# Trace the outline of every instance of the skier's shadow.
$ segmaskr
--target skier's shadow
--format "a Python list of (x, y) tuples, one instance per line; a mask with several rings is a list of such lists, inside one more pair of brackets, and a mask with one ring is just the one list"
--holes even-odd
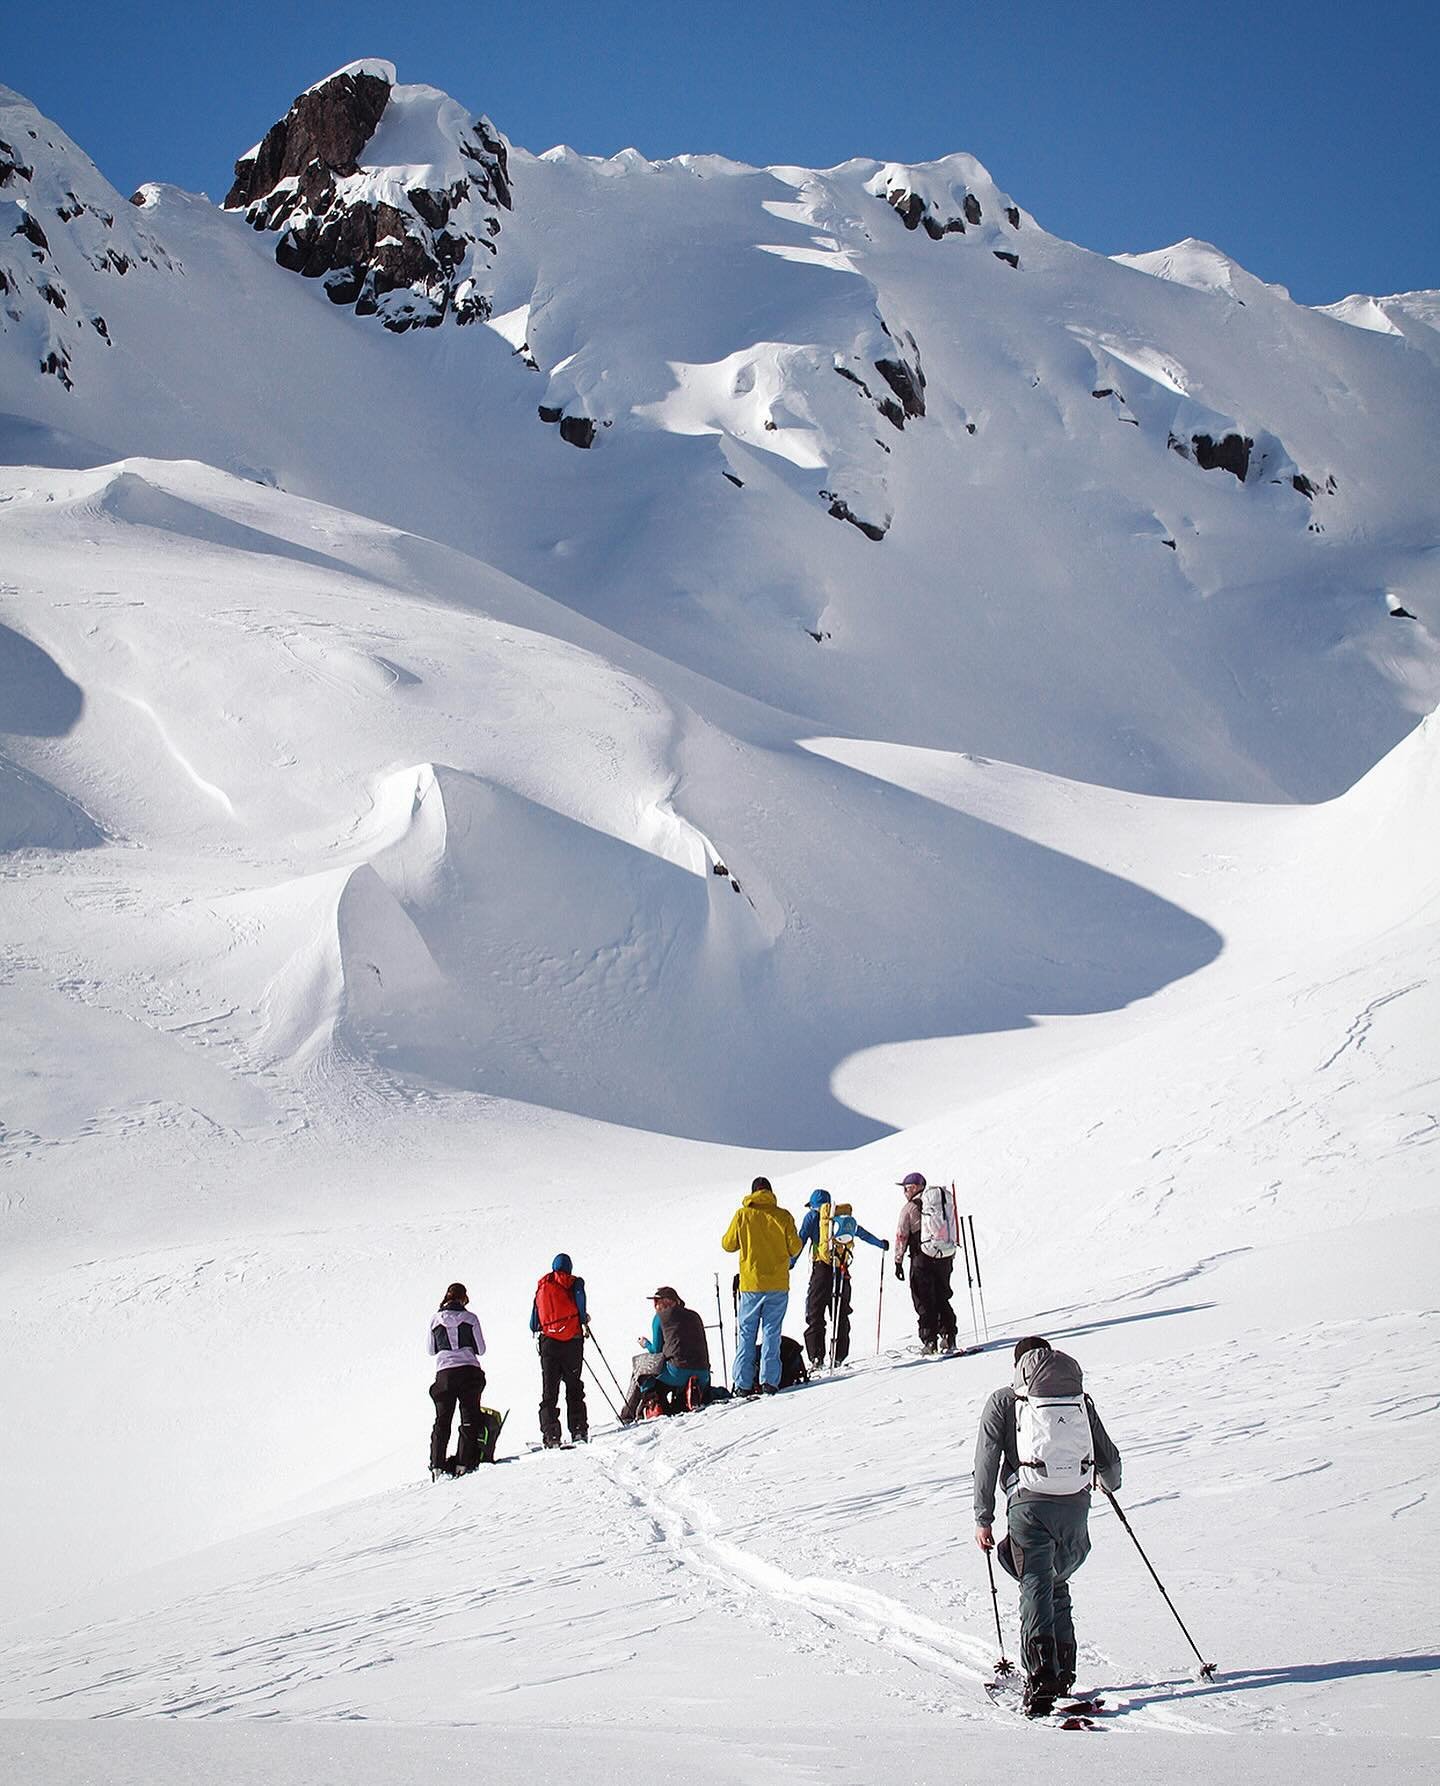
[(1116, 1700), (1124, 1700), (1127, 1709), (1136, 1709), (1153, 1704), (1172, 1704), (1180, 1700), (1291, 1685), (1318, 1685), (1346, 1679), (1380, 1675), (1426, 1674), (1440, 1670), (1440, 1654), (1427, 1653), (1218, 1673), (1212, 1680), (1192, 1680), (1189, 1685), (1158, 1687), (1151, 1681), (1113, 1689)]

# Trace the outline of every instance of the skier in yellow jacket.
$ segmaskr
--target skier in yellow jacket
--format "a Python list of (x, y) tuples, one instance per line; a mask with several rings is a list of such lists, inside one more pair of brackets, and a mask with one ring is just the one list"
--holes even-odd
[[(740, 1396), (777, 1392), (781, 1379), (780, 1336), (788, 1300), (790, 1264), (802, 1248), (791, 1212), (779, 1207), (767, 1177), (755, 1178), (750, 1194), (743, 1200), (721, 1242), (725, 1251), (740, 1254), (740, 1288), (734, 1390)], [(754, 1379), (757, 1329), (760, 1334), (760, 1385)]]

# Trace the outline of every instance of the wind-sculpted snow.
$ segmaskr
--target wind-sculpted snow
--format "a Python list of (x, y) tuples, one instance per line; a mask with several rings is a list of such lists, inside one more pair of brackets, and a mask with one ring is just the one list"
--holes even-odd
[[(294, 1083), (330, 1056), (363, 1055), (403, 1079), (721, 1141), (821, 1147), (879, 1132), (834, 1102), (829, 1078), (845, 1055), (897, 1039), (1003, 1030), (1052, 1014), (1123, 1005), (1204, 964), (1219, 945), (1211, 929), (1135, 887), (973, 818), (817, 763), (780, 715), (749, 711), (653, 658), (640, 666), (617, 638), (583, 649), (501, 618), (487, 603), (504, 585), (453, 555), (447, 571), (473, 583), (462, 609), (447, 610), (396, 572), (407, 542), (375, 528), (357, 553), (326, 511), (222, 478), (138, 465), (60, 477), (20, 560), (34, 576), (94, 527), (105, 531), (108, 596), (48, 633), (72, 669), (48, 704), (36, 680), (30, 729), (64, 730), (63, 789), (113, 834), (189, 857), (202, 878), (245, 861), (247, 885), (218, 903), (212, 941), (186, 943), (222, 975), (239, 1012), (230, 1027), (243, 1053)], [(389, 767), (404, 736), (436, 749), (435, 764)], [(377, 603), (403, 614), (403, 634), (375, 631)], [(902, 906), (920, 947), (885, 940)], [(1057, 926), (1079, 944), (1062, 965), (1049, 944)], [(847, 867), (857, 838), (872, 855), (863, 878)], [(36, 753), (27, 767), (55, 775), (54, 758)], [(16, 635), (28, 663), (53, 660)], [(335, 527), (331, 551), (303, 544)]]

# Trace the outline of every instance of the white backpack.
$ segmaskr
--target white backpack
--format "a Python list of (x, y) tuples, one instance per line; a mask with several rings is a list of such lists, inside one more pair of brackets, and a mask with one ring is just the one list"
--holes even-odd
[(956, 1253), (959, 1242), (953, 1195), (945, 1186), (932, 1184), (925, 1187), (921, 1194), (920, 1249), (925, 1256), (935, 1259), (949, 1259)]
[[(1049, 1497), (1073, 1495), (1093, 1487), (1094, 1478), (1093, 1442), (1080, 1367), (1067, 1355), (1053, 1351), (1044, 1354), (1027, 1385), (1018, 1368), (1015, 1385), (1017, 1458), (1019, 1465), (1019, 1485), (1031, 1493)], [(1021, 1367), (1033, 1356), (1027, 1353)]]

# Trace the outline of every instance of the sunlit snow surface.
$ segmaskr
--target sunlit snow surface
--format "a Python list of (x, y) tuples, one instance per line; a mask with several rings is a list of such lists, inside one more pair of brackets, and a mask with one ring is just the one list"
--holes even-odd
[[(593, 1786), (683, 1770), (696, 1781), (934, 1782), (1041, 1767), (1074, 1778), (1426, 1779), (1434, 1710), (1433, 1519), (1440, 763), (1437, 545), (1440, 385), (1434, 293), (1358, 299), (1312, 313), (1200, 242), (1109, 262), (1051, 238), (970, 158), (812, 170), (513, 152), (491, 326), (391, 336), (273, 264), (273, 243), (195, 197), (153, 187), (131, 208), (52, 124), (0, 93), (49, 259), (7, 235), (0, 416), (0, 1497), (0, 1766), (20, 1781), (532, 1779), (562, 1751)], [(949, 1178), (976, 1219), (993, 1350), (968, 1360), (917, 1361), (905, 1289), (861, 1260), (853, 1370), (763, 1406), (736, 1406), (431, 1487), (423, 1324), (451, 1277), (470, 1283), (510, 1456), (534, 1435), (538, 1373), (525, 1322), (535, 1280), (562, 1246), (587, 1276), (598, 1338), (621, 1371), (661, 1279), (713, 1318), (731, 1269), (717, 1238), (754, 1172), (795, 1209), (822, 1183), (888, 1233), (905, 1170)], [(1101, 1512), (1077, 1591), (1084, 1677), (1117, 1707), (1098, 1738), (1028, 1730), (982, 1695), (996, 1640), (968, 1507), (974, 1423), (1019, 1331), (1069, 1344), (1127, 1461), (1124, 1504), (1219, 1678), (1206, 1686), (1123, 1531)], [(361, 164), (377, 187), (441, 168), (469, 108), (405, 87)], [(1236, 428), (1267, 470), (1244, 484), (1168, 444)], [(876, 361), (894, 353), (924, 370), (926, 414), (893, 425)], [(597, 423), (588, 452), (538, 420), (542, 404)], [(906, 229), (892, 193), (965, 230)], [(889, 530), (878, 543), (826, 510), (834, 497)], [(55, 341), (68, 345), (73, 390), (37, 367)]]

